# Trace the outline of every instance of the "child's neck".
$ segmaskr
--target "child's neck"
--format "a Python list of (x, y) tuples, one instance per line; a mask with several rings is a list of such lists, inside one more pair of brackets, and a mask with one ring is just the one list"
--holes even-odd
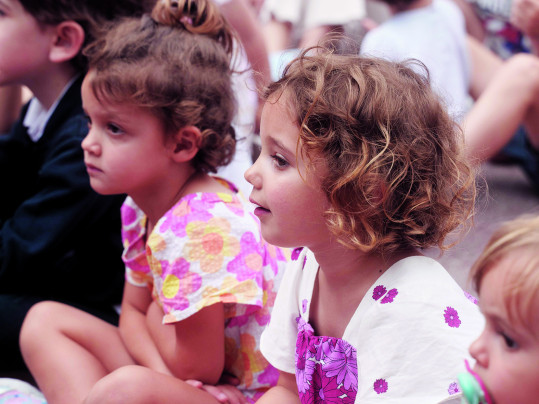
[[(313, 293), (312, 311), (310, 320), (318, 335), (323, 335), (341, 338), (346, 327), (366, 293), (381, 275), (396, 262), (409, 256), (420, 255), (415, 249), (408, 249), (383, 257), (379, 254), (365, 254), (357, 250), (351, 250), (344, 247), (335, 247), (314, 253), (320, 268), (315, 289)], [(335, 310), (339, 311), (339, 316), (335, 315)]]
[(51, 107), (62, 92), (66, 85), (77, 75), (77, 71), (68, 63), (64, 64), (59, 64), (49, 65), (46, 71), (43, 71), (38, 77), (31, 79), (24, 83), (39, 101), (44, 108), (48, 109)]

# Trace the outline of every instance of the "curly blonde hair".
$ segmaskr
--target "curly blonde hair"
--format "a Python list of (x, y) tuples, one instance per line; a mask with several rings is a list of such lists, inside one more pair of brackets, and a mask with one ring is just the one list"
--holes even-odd
[(470, 277), (476, 290), (480, 293), (482, 282), (486, 274), (501, 260), (515, 253), (515, 259), (522, 259), (519, 266), (514, 265), (506, 270), (510, 271), (509, 277), (505, 278), (504, 289), (502, 295), (508, 314), (512, 320), (518, 319), (525, 325), (536, 314), (537, 306), (533, 307), (532, 303), (538, 298), (539, 288), (539, 215), (528, 214), (510, 221), (506, 222), (495, 231), (483, 251), (474, 264), (470, 272)]
[(412, 67), (425, 68), (418, 62), (396, 63), (354, 55), (337, 55), (326, 49), (311, 49), (304, 52), (287, 66), (281, 79), (269, 86), (265, 93), (265, 98), (284, 95), (300, 128), (298, 145), (310, 160), (321, 159), (327, 167), (327, 175), (321, 179), (321, 186), (327, 197), (331, 207), (327, 213), (328, 226), (343, 245), (366, 252), (390, 253), (405, 247), (426, 248), (437, 244), (443, 251), (446, 236), (471, 216), (475, 199), (474, 172), (466, 160), (462, 150), (462, 134), (429, 86), (428, 75), (417, 74)]
[(127, 19), (110, 27), (107, 34), (84, 49), (92, 72), (91, 87), (97, 97), (117, 103), (125, 103), (146, 109), (152, 113), (164, 123), (166, 133), (174, 133), (183, 127), (192, 125), (198, 128), (202, 134), (199, 150), (191, 163), (197, 171), (216, 172), (217, 168), (230, 162), (234, 154), (236, 141), (231, 122), (235, 113), (236, 104), (231, 84), (231, 71), (230, 66), (233, 54), (233, 32), (215, 4), (209, 0), (159, 0), (150, 15), (146, 15), (139, 19)]

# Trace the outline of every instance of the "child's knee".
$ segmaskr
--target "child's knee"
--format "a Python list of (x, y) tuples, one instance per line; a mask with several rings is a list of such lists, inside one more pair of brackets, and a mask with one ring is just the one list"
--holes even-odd
[(21, 328), (19, 338), (20, 347), (22, 352), (31, 350), (35, 342), (41, 340), (40, 336), (47, 327), (51, 325), (51, 319), (55, 318), (55, 313), (57, 310), (58, 303), (50, 301), (44, 301), (33, 305), (26, 315)]
[(143, 391), (145, 385), (147, 388), (148, 380), (145, 373), (149, 370), (140, 366), (125, 366), (116, 370), (99, 380), (92, 389), (85, 400), (83, 404), (100, 404), (104, 403), (111, 404), (135, 403), (144, 402), (144, 396)]

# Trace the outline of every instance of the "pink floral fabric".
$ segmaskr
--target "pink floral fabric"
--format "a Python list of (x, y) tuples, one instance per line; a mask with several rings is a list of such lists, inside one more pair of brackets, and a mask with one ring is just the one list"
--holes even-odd
[(356, 349), (347, 342), (338, 338), (315, 336), (313, 328), (299, 316), (296, 320), (298, 328), (295, 359), (296, 367), (296, 380), (301, 404), (354, 402), (358, 388), (358, 380), (357, 357)]
[(162, 307), (164, 314), (163, 323), (174, 323), (182, 320), (213, 304), (221, 302), (225, 304), (225, 370), (240, 379), (239, 389), (253, 401), (277, 381), (278, 373), (264, 358), (259, 350), (259, 338), (270, 317), (283, 267), (286, 261), (283, 251), (264, 242), (261, 237), (258, 220), (246, 208), (238, 196), (226, 193), (197, 193), (185, 196), (158, 221), (151, 234), (146, 237), (146, 216), (131, 198), (127, 198), (122, 208), (122, 216), (124, 251), (123, 258), (126, 265), (126, 280), (135, 285), (150, 288), (154, 300)]

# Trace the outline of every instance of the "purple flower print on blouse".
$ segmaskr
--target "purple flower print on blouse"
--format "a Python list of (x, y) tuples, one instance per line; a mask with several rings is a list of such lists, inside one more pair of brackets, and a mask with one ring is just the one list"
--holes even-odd
[(336, 378), (328, 378), (321, 376), (320, 372), (315, 372), (312, 379), (313, 397), (313, 404), (317, 404), (332, 403), (338, 404), (342, 403), (342, 399), (340, 397), (343, 393), (337, 388), (339, 387), (337, 383)]
[(298, 247), (293, 250), (291, 254), (291, 259), (292, 261), (296, 261), (299, 257), (300, 254), (303, 248), (304, 247)]
[(305, 352), (306, 353), (310, 351), (305, 351), (303, 355), (297, 357), (296, 362), (296, 380), (299, 393), (305, 393), (309, 389), (313, 375), (314, 371), (315, 371), (316, 363), (305, 356)]
[(377, 394), (382, 394), (387, 392), (388, 390), (388, 384), (386, 380), (384, 379), (377, 379), (374, 383), (373, 388), (374, 386), (374, 389)]
[(374, 288), (372, 297), (374, 300), (378, 300), (386, 293), (387, 289), (382, 285), (379, 285)]
[(446, 311), (445, 309), (444, 314), (445, 322), (451, 327), (456, 328), (460, 327), (461, 321), (459, 318), (458, 313), (454, 308), (447, 306)]
[(337, 376), (337, 384), (344, 384), (344, 389), (357, 391), (358, 376), (356, 351), (348, 342), (341, 340), (337, 340), (334, 350), (326, 358), (322, 368), (326, 373), (327, 378)]
[(478, 304), (478, 300), (474, 296), (469, 293), (465, 291), (464, 290), (464, 294), (467, 299), (473, 303), (477, 305)]
[(460, 391), (458, 384), (459, 383), (453, 382), (449, 385), (448, 391), (449, 395), (453, 395), (459, 393)]
[(385, 295), (381, 301), (381, 304), (391, 303), (398, 294), (398, 290), (394, 288), (394, 289), (389, 290), (386, 295)]
[(302, 302), (302, 312), (305, 313), (306, 313), (307, 308), (308, 304), (308, 300), (306, 299), (305, 298)]

